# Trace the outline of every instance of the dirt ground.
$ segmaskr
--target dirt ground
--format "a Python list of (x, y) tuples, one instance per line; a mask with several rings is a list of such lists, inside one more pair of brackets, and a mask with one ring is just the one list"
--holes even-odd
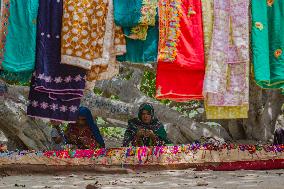
[(172, 171), (150, 172), (145, 172), (129, 174), (96, 174), (80, 174), (60, 175), (51, 175), (47, 176), (43, 175), (17, 176), (9, 176), (0, 178), (0, 188), (6, 189), (17, 188), (24, 188), (33, 189), (48, 188), (73, 189), (71, 188), (84, 189), (89, 184), (96, 184), (97, 188), (106, 189), (165, 189), (180, 188), (184, 189), (188, 188), (201, 189), (219, 189), (223, 188), (234, 189), (284, 189), (284, 170), (258, 171), (245, 171), (223, 172), (216, 172), (210, 171), (196, 172), (192, 170), (184, 170), (182, 171)]

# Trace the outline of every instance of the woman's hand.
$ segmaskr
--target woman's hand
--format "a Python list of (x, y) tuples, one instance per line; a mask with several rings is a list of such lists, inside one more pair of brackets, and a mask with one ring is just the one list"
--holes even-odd
[(145, 137), (150, 137), (151, 138), (155, 137), (155, 135), (153, 131), (151, 130), (147, 130), (149, 129), (145, 130)]
[(136, 135), (138, 139), (139, 138), (143, 138), (145, 134), (145, 129), (139, 129)]

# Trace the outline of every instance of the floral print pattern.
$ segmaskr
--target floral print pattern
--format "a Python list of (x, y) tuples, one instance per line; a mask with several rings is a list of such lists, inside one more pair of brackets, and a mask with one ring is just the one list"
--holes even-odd
[(1, 68), (1, 64), (3, 60), (4, 56), (4, 52), (6, 39), (8, 27), (8, 22), (9, 14), (10, 0), (2, 0), (1, 9), (0, 7), (1, 12), (0, 13), (1, 17), (0, 28), (0, 70)]
[(249, 27), (248, 12), (249, 0), (243, 0), (242, 1), (232, 0), (228, 1), (216, 0), (214, 2), (214, 23), (212, 40), (207, 63), (204, 85), (203, 93), (205, 97), (206, 113), (207, 118), (214, 119), (242, 118), (246, 118), (248, 110), (249, 87)]
[(273, 7), (272, 6), (274, 2), (274, 0), (267, 0), (267, 4), (269, 7)]
[(131, 29), (131, 34), (128, 36), (126, 37), (133, 39), (146, 40), (147, 36), (148, 28), (148, 26), (155, 26), (156, 20), (157, 10), (158, 4), (158, 0), (144, 0), (142, 1), (141, 16), (139, 21), (139, 25), (132, 28)]
[(182, 16), (181, 9), (181, 5), (182, 1), (180, 0), (162, 0), (160, 1), (158, 7), (159, 5), (160, 23), (159, 21), (160, 27), (159, 31), (160, 29), (159, 49), (158, 60), (160, 61), (171, 62), (175, 60), (177, 55), (177, 43), (180, 33), (180, 17)]
[(259, 29), (259, 30), (263, 30), (264, 28), (263, 24), (260, 22), (256, 22), (255, 25), (255, 27)]
[(73, 65), (87, 69), (91, 69), (92, 64), (98, 59), (102, 57), (103, 51), (104, 39), (106, 31), (106, 27), (102, 27), (106, 25), (106, 19), (108, 11), (108, 0), (96, 0), (98, 1), (87, 0), (83, 1), (79, 0), (64, 0), (64, 13), (63, 17), (62, 38), (62, 63)]
[(282, 50), (281, 49), (277, 49), (276, 51), (275, 49), (274, 55), (277, 59), (278, 58), (282, 55)]

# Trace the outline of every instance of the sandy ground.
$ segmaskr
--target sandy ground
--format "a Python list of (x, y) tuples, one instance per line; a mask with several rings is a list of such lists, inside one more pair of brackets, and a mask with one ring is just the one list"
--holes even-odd
[(123, 175), (112, 175), (94, 174), (90, 175), (84, 174), (78, 174), (46, 176), (8, 176), (0, 179), (0, 188), (8, 189), (13, 188), (24, 188), (33, 189), (48, 188), (73, 189), (71, 188), (84, 189), (89, 184), (93, 184), (97, 183), (96, 187), (103, 189), (142, 189), (146, 188), (148, 189), (177, 188), (212, 189), (216, 188), (243, 189), (284, 189), (284, 170), (258, 171), (245, 171), (223, 172), (217, 172), (209, 171), (197, 172), (190, 170), (185, 170), (183, 171), (172, 171), (150, 172), (146, 172)]

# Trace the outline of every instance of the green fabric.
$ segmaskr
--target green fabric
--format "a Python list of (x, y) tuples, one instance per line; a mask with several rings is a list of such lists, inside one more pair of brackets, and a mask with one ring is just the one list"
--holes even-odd
[[(135, 140), (136, 134), (137, 133), (139, 129), (145, 129), (152, 130), (154, 133), (158, 138), (158, 145), (160, 145), (171, 144), (172, 142), (168, 139), (167, 134), (163, 125), (155, 116), (154, 111), (154, 109), (152, 105), (147, 103), (145, 103), (141, 105), (139, 109), (138, 118), (135, 118), (128, 121), (128, 127), (125, 133), (124, 137), (123, 146), (127, 146)], [(152, 117), (151, 123), (149, 124), (144, 124), (141, 119), (141, 115), (143, 110), (145, 110), (149, 111)], [(144, 145), (147, 146), (152, 146), (152, 141), (148, 138), (147, 137), (144, 141)]]
[(284, 90), (284, 27), (284, 0), (275, 0), (271, 6), (268, 5), (267, 0), (252, 0), (252, 41), (253, 59), (254, 77), (258, 85), (264, 88), (276, 88)]
[(34, 69), (35, 62), (36, 32), (36, 22), (38, 10), (38, 0), (10, 0), (10, 12), (8, 30), (5, 47), (4, 59), (2, 63), (3, 69), (10, 72), (18, 72), (29, 71)]
[[(151, 63), (157, 61), (158, 45), (159, 36), (158, 23), (154, 26), (149, 26), (148, 29), (146, 40), (137, 40), (131, 39), (126, 37), (126, 47), (127, 53), (121, 56), (117, 56), (117, 60), (122, 62), (125, 61), (135, 63)], [(141, 8), (143, 5), (143, 0), (114, 0), (114, 18), (116, 25), (121, 26), (125, 35), (130, 37), (132, 28), (140, 24), (140, 19), (142, 15), (141, 12)], [(156, 21), (158, 21), (157, 17), (156, 15)]]
[(16, 72), (4, 71), (0, 71), (0, 78), (11, 84), (15, 84), (26, 85), (30, 82), (32, 75), (33, 71)]

